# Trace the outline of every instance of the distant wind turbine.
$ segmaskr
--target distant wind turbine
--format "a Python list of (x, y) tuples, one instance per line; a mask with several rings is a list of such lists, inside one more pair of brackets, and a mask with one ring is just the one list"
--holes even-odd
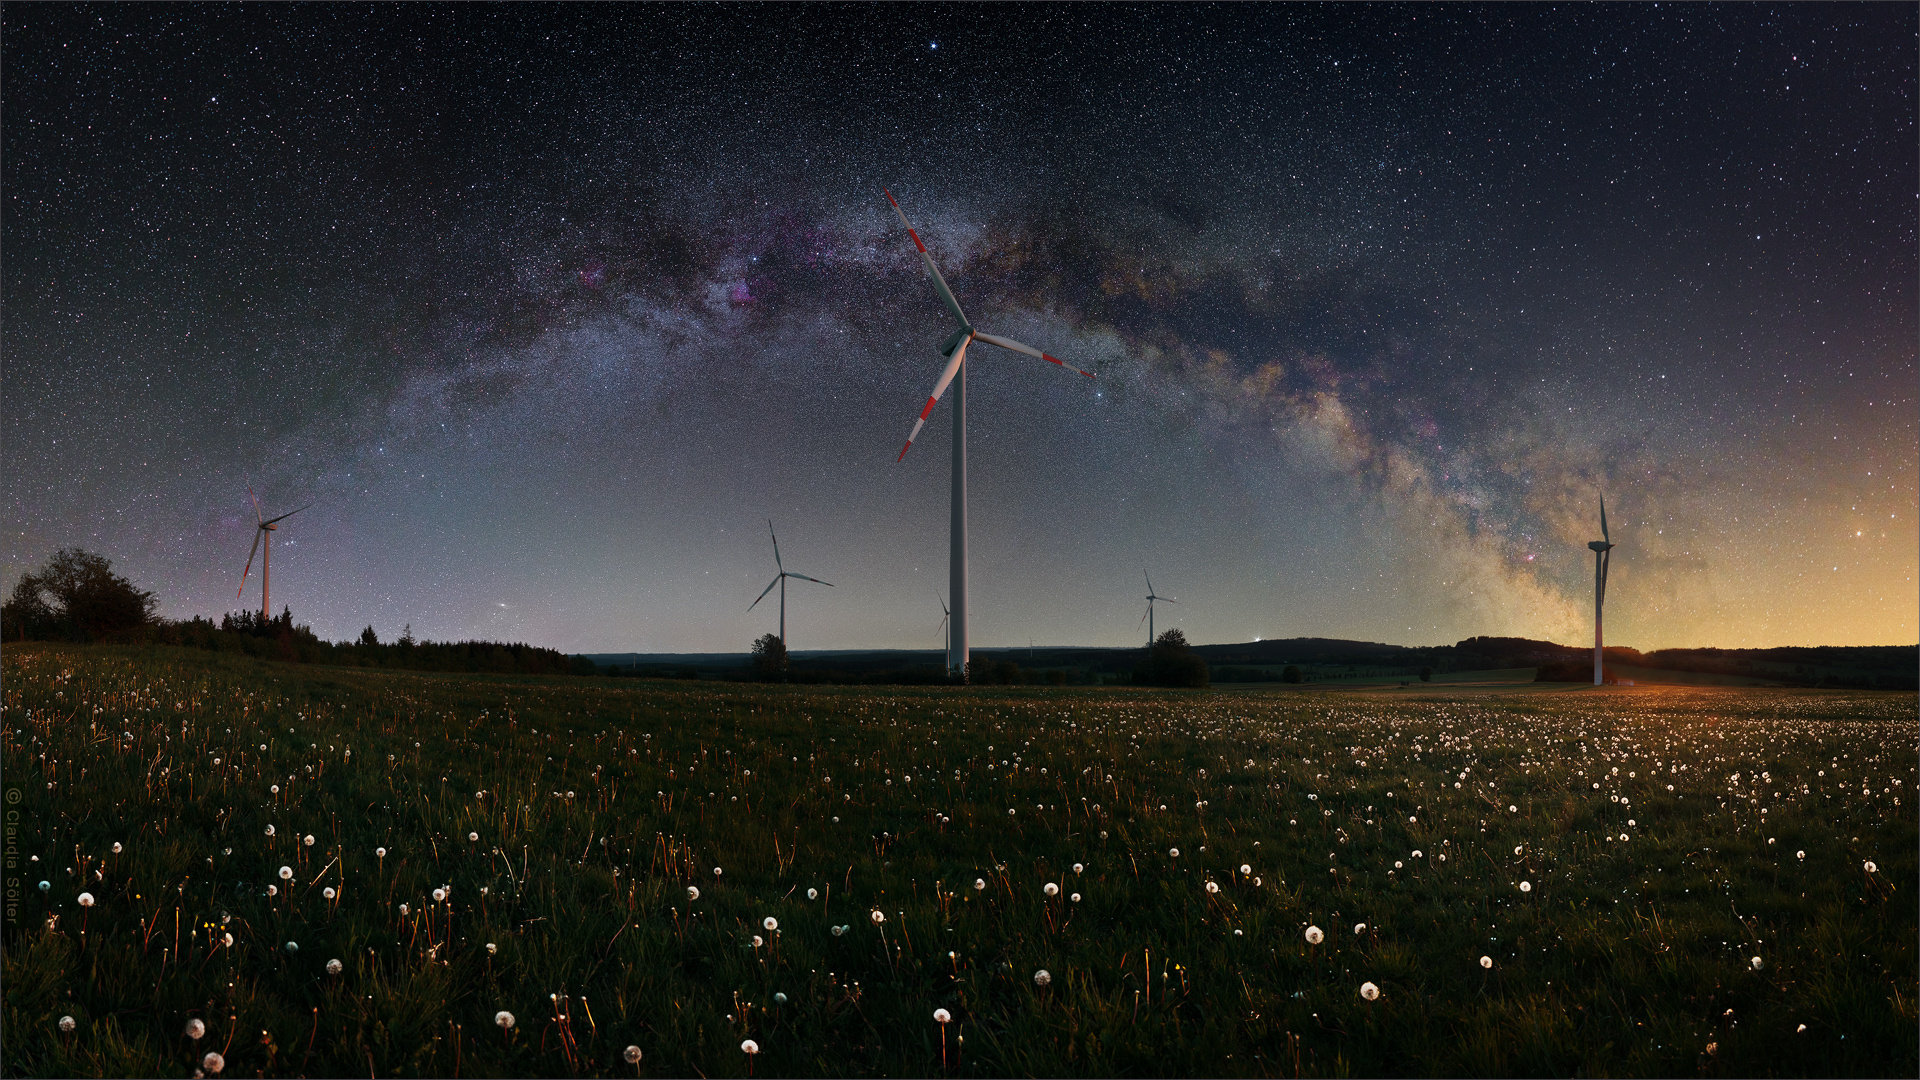
[(780, 638), (783, 648), (785, 647), (785, 581), (790, 577), (834, 587), (831, 584), (802, 574), (784, 571), (780, 558), (776, 535), (769, 519), (769, 529), (772, 540), (778, 573), (773, 581), (748, 608), (750, 612), (776, 585), (780, 587)]
[(943, 599), (939, 602), (943, 610), (943, 619), (937, 631), (942, 633), (946, 645), (950, 650), (951, 644), (951, 613)]
[(277, 531), (277, 523), (310, 507), (312, 503), (272, 519), (263, 519), (260, 505), (249, 484), (248, 492), (256, 513), (257, 529), (240, 585), (236, 592), (236, 600), (244, 593), (245, 580), (250, 573), (251, 563), (256, 554), (261, 554), (262, 539), (264, 536), (266, 549), (262, 557), (263, 568), (261, 616), (264, 624), (269, 618), (270, 557), (272, 533)]
[(1178, 603), (1174, 598), (1157, 596), (1151, 583), (1150, 577), (1143, 569), (1143, 575), (1147, 581), (1149, 591), (1146, 597), (1148, 608), (1141, 621), (1147, 625), (1149, 630), (1147, 644), (1150, 649), (1155, 641), (1153, 619), (1153, 605), (1156, 601), (1172, 603)]
[(952, 605), (947, 661), (950, 672), (965, 677), (969, 661), (967, 522), (965, 410), (966, 399), (964, 362), (968, 346), (976, 340), (1038, 358), (1093, 379), (1092, 373), (1071, 366), (1038, 349), (1007, 338), (981, 332), (971, 325), (934, 263), (927, 248), (889, 191), (887, 198), (912, 239), (936, 291), (959, 326), (939, 348), (947, 361), (897, 460), (903, 459), (934, 407), (950, 385), (954, 387), (951, 497), (950, 510), (950, 596)]
[(1588, 547), (1595, 553), (1596, 561), (1594, 676), (1594, 685), (1603, 684), (1603, 648), (1602, 615), (1611, 548), (1615, 546), (1609, 540), (1603, 495), (1600, 501), (1600, 518), (1603, 540), (1589, 542)]

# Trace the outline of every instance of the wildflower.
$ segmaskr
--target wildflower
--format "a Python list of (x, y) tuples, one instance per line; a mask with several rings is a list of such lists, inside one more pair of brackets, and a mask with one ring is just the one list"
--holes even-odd
[(1210, 894), (1217, 894), (1219, 891), (1219, 887), (1217, 883), (1213, 881), (1207, 881), (1205, 887), (1206, 891)]
[(768, 931), (771, 932), (777, 929), (778, 925), (777, 919), (770, 916), (763, 920), (763, 928)]
[(337, 896), (336, 889), (330, 886), (323, 889), (323, 897), (328, 900), (334, 900)]
[(884, 922), (886, 917), (881, 910), (876, 908), (872, 911), (870, 916), (871, 920), (875, 925), (879, 925)]
[(75, 1019), (70, 1015), (63, 1015), (58, 1022), (59, 1029), (64, 1033), (70, 1033), (75, 1029), (76, 1023)]
[(191, 1039), (198, 1040), (206, 1034), (206, 1026), (200, 1019), (194, 1018), (187, 1022), (184, 1029), (185, 1036)]
[(753, 1055), (759, 1053), (759, 1046), (754, 1040), (748, 1039), (741, 1042), (741, 1050), (748, 1055)]
[(1528, 881), (1522, 881), (1519, 885), (1519, 890), (1523, 893), (1530, 893), (1532, 890), (1532, 884)]
[(1044, 988), (1050, 984), (1052, 977), (1049, 971), (1045, 969), (1040, 969), (1033, 975), (1033, 980), (1036, 985)]
[(1321, 944), (1324, 939), (1323, 931), (1316, 925), (1310, 925), (1304, 933), (1305, 938), (1309, 944), (1316, 945)]
[(642, 1058), (642, 1050), (636, 1045), (629, 1045), (625, 1050), (623, 1054), (624, 1060), (630, 1064), (637, 1064)]
[(1377, 1000), (1380, 995), (1380, 990), (1373, 982), (1367, 981), (1362, 984), (1360, 988), (1360, 995), (1366, 1000), (1371, 1002)]
[(1051, 897), (1057, 896), (1060, 890), (1057, 884), (1049, 882), (1042, 888), (1046, 896)]
[(209, 1052), (202, 1058), (202, 1067), (208, 1074), (217, 1074), (224, 1069), (225, 1061), (223, 1055), (218, 1052)]
[(951, 1014), (946, 1008), (939, 1008), (934, 1011), (933, 1018), (938, 1023), (945, 1024), (951, 1022)]
[(985, 880), (977, 877), (973, 887), (974, 887), (976, 891), (981, 891), (985, 889), (986, 885)]
[(288, 866), (283, 865), (279, 868), (278, 875), (282, 881), (289, 880), (293, 877), (293, 870)]
[(78, 904), (83, 907), (90, 907), (94, 905), (95, 899), (90, 892), (81, 892), (77, 899)]
[(700, 895), (699, 889), (695, 886), (687, 886), (687, 894), (689, 902), (698, 900)]
[(1490, 969), (1494, 966), (1491, 956), (1483, 955), (1478, 962), (1483, 969)]
[(326, 971), (331, 975), (339, 975), (343, 969), (343, 964), (338, 958), (329, 960), (326, 966)]
[(813, 900), (817, 899), (819, 894), (817, 888), (809, 888), (807, 892), (807, 896), (809, 900)]
[(497, 1012), (494, 1018), (495, 1024), (503, 1029), (511, 1029), (515, 1024), (515, 1017), (511, 1012), (504, 1010)]

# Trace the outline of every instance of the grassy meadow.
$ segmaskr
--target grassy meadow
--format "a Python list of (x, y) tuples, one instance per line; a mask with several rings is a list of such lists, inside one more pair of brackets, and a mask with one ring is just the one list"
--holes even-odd
[(7, 790), (10, 914), (4, 930), (4, 1071), (10, 1075), (394, 1075), (1916, 1075), (1916, 696), (1910, 693), (1683, 687), (1596, 689), (1462, 686), (1268, 693), (1041, 688), (875, 689), (331, 670), (174, 648), (22, 646), (5, 650), (1, 756)]

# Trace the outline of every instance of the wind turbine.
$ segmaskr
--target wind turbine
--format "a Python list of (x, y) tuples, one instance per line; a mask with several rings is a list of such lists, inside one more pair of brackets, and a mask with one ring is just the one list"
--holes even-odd
[(1602, 614), (1611, 548), (1615, 546), (1609, 540), (1603, 495), (1600, 501), (1600, 517), (1603, 540), (1589, 542), (1588, 547), (1595, 553), (1596, 561), (1594, 676), (1594, 685), (1603, 684), (1603, 653)]
[(938, 629), (944, 635), (949, 650), (951, 646), (951, 613), (943, 599), (940, 603), (943, 610), (943, 620)]
[(949, 671), (965, 679), (969, 662), (967, 522), (965, 412), (966, 399), (964, 362), (969, 345), (976, 340), (1038, 358), (1093, 379), (1092, 373), (1071, 366), (1043, 351), (1013, 340), (979, 331), (970, 323), (934, 263), (927, 248), (888, 190), (886, 196), (915, 245), (936, 291), (959, 325), (939, 348), (947, 361), (897, 460), (902, 460), (939, 399), (952, 384), (954, 389), (950, 529), (950, 596), (952, 605), (947, 660)]
[(257, 527), (253, 544), (240, 585), (236, 592), (236, 600), (244, 593), (245, 580), (250, 573), (251, 563), (256, 554), (261, 554), (262, 537), (265, 537), (266, 549), (262, 558), (263, 566), (261, 618), (264, 625), (269, 618), (270, 553), (272, 532), (277, 531), (277, 523), (310, 507), (312, 503), (272, 519), (263, 519), (260, 505), (249, 484), (248, 493), (256, 511)]
[(1149, 576), (1143, 569), (1143, 575), (1147, 581), (1149, 591), (1146, 597), (1148, 608), (1141, 621), (1148, 626), (1149, 632), (1147, 645), (1150, 649), (1155, 641), (1153, 621), (1153, 605), (1155, 601), (1178, 603), (1174, 598), (1156, 596)]
[(831, 584), (802, 574), (784, 571), (780, 558), (776, 536), (769, 519), (769, 529), (773, 544), (778, 573), (773, 581), (748, 608), (750, 612), (776, 585), (780, 587), (780, 638), (783, 649), (785, 646), (785, 582), (787, 578), (795, 578), (834, 587)]

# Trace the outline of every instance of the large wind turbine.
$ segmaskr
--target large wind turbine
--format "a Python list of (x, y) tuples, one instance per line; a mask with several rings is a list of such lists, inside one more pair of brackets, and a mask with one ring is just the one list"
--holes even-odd
[(886, 196), (915, 245), (936, 291), (956, 321), (958, 327), (939, 348), (947, 361), (897, 460), (903, 459), (934, 407), (950, 385), (954, 388), (950, 520), (950, 580), (951, 618), (947, 662), (950, 673), (966, 678), (969, 661), (965, 403), (966, 399), (964, 362), (968, 346), (976, 340), (1041, 359), (1091, 378), (1094, 374), (1071, 366), (1038, 349), (1007, 338), (981, 332), (971, 325), (931, 258), (930, 253), (889, 191)]
[(1603, 540), (1589, 542), (1588, 546), (1596, 555), (1595, 634), (1594, 659), (1594, 685), (1603, 684), (1603, 654), (1602, 613), (1611, 548), (1616, 545), (1611, 544), (1608, 532), (1603, 497), (1600, 501), (1600, 517)]
[(1157, 596), (1151, 583), (1150, 577), (1143, 569), (1143, 575), (1146, 579), (1149, 591), (1146, 597), (1148, 608), (1141, 621), (1148, 626), (1149, 633), (1146, 645), (1151, 648), (1155, 640), (1153, 620), (1153, 604), (1157, 601), (1172, 603), (1178, 603), (1174, 598)]
[(261, 554), (262, 537), (265, 537), (266, 550), (262, 558), (263, 566), (261, 618), (264, 625), (270, 617), (269, 612), (270, 557), (272, 532), (277, 531), (277, 523), (310, 507), (312, 503), (272, 519), (264, 519), (257, 498), (248, 484), (248, 491), (256, 512), (257, 527), (253, 544), (240, 585), (236, 592), (236, 600), (243, 594), (245, 581), (250, 572), (251, 564), (256, 554)]
[(940, 600), (943, 611), (943, 620), (939, 628), (939, 632), (946, 636), (947, 648), (951, 648), (951, 613), (944, 600)]
[(831, 584), (802, 574), (784, 571), (780, 558), (776, 536), (769, 519), (770, 538), (772, 539), (778, 572), (775, 579), (749, 607), (750, 612), (776, 585), (780, 587), (780, 639), (784, 649), (785, 643), (785, 581), (790, 577), (834, 587)]

